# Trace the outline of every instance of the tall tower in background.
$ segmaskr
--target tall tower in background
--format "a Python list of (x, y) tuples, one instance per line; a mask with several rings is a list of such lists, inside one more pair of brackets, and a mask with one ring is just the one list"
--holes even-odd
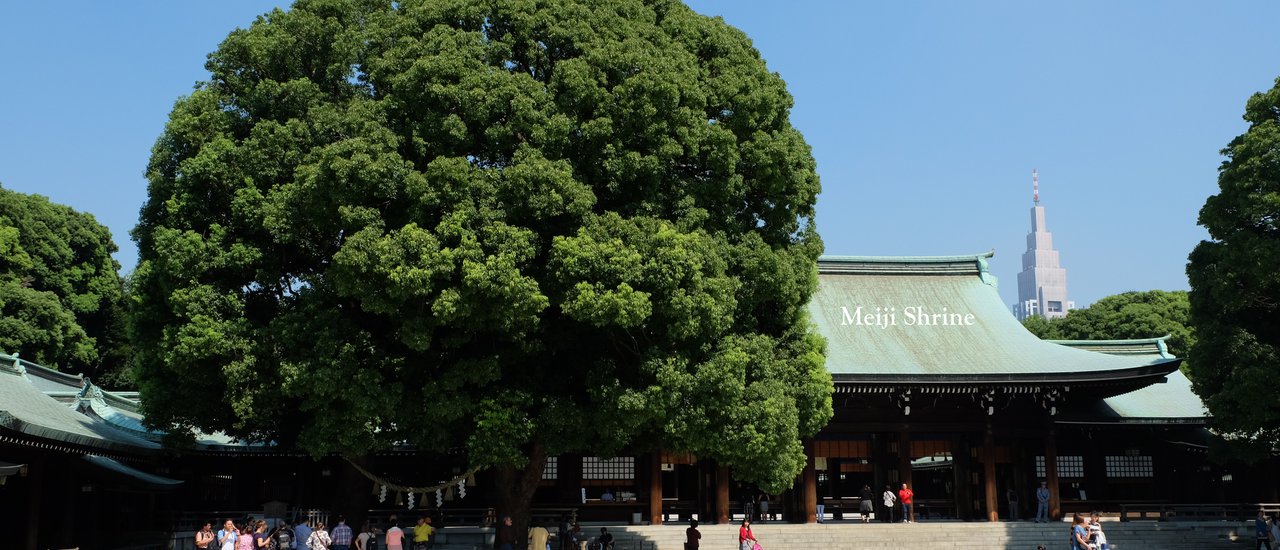
[(1075, 307), (1074, 302), (1068, 301), (1066, 269), (1060, 266), (1059, 253), (1053, 247), (1051, 233), (1046, 229), (1044, 207), (1040, 205), (1038, 189), (1038, 174), (1033, 168), (1033, 200), (1031, 232), (1027, 236), (1027, 248), (1022, 257), (1022, 270), (1018, 275), (1019, 302), (1013, 306), (1013, 313), (1020, 321), (1037, 314), (1050, 319), (1065, 316), (1067, 312)]

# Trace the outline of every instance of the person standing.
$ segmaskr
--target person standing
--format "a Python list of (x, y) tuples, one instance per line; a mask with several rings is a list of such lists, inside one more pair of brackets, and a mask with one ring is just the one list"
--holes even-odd
[(701, 535), (697, 528), (698, 524), (697, 520), (690, 520), (690, 527), (686, 529), (686, 537), (684, 545), (684, 550), (699, 550), (700, 541)]
[(313, 530), (306, 543), (308, 550), (329, 550), (332, 540), (323, 522), (317, 521)]
[(504, 516), (501, 523), (498, 527), (496, 533), (496, 538), (501, 550), (514, 550), (516, 539), (512, 524), (512, 520), (510, 516)]
[(235, 546), (239, 533), (234, 523), (231, 519), (227, 519), (224, 524), (223, 529), (219, 530), (216, 537), (217, 544), (220, 550), (235, 550)]
[(421, 543), (421, 550), (430, 550), (433, 546), (433, 538), (435, 530), (430, 516), (425, 516), (420, 518), (419, 525), (414, 527), (414, 535), (415, 545)]
[(861, 493), (860, 512), (863, 523), (867, 523), (870, 521), (873, 510), (875, 496), (869, 485), (864, 485)]
[(759, 495), (758, 503), (759, 511), (759, 519), (762, 523), (769, 518), (769, 508), (770, 506), (769, 495), (763, 493)]
[(361, 532), (356, 536), (355, 541), (356, 550), (371, 550), (369, 543), (370, 540), (376, 540), (373, 531), (371, 521), (366, 520), (361, 528)]
[(914, 494), (907, 483), (903, 483), (901, 488), (898, 493), (898, 499), (902, 506), (903, 519), (902, 520), (903, 523), (914, 523), (914, 519), (913, 500)]
[(1017, 492), (1011, 485), (1006, 491), (1006, 498), (1008, 503), (1009, 521), (1017, 521), (1019, 516), (1019, 501)]
[(346, 525), (344, 516), (340, 515), (337, 518), (337, 524), (331, 533), (332, 541), (331, 550), (349, 550), (353, 540), (353, 533), (350, 527)]
[(235, 550), (255, 550), (254, 537), (252, 530), (252, 524), (245, 522), (237, 526), (238, 535), (237, 536)]
[(295, 526), (294, 550), (307, 550), (307, 544), (313, 531), (310, 524), (310, 520), (304, 520)]
[(894, 511), (897, 498), (892, 490), (890, 485), (886, 484), (884, 487), (884, 491), (882, 494), (882, 522), (891, 523), (893, 522)]
[(1047, 486), (1047, 481), (1040, 481), (1040, 487), (1036, 490), (1035, 494), (1037, 501), (1037, 510), (1035, 522), (1048, 522), (1048, 509), (1050, 498), (1050, 492)]
[(390, 526), (387, 531), (385, 537), (385, 541), (387, 550), (403, 550), (404, 538), (405, 538), (404, 531), (398, 526), (398, 519), (392, 516)]
[(280, 550), (291, 550), (294, 546), (295, 537), (294, 532), (286, 521), (282, 520), (275, 532), (274, 537), (277, 543), (276, 548)]
[(539, 525), (535, 525), (530, 529), (529, 540), (529, 550), (548, 550), (549, 532), (546, 528)]
[(1256, 549), (1260, 549), (1264, 547), (1268, 550), (1272, 550), (1269, 538), (1270, 538), (1268, 522), (1264, 510), (1259, 509), (1255, 523), (1255, 535), (1257, 542)]
[(194, 536), (196, 548), (201, 550), (208, 549), (215, 539), (215, 535), (211, 528), (211, 522), (206, 522), (200, 530), (196, 532)]
[(572, 550), (573, 544), (571, 533), (572, 526), (570, 521), (570, 517), (568, 513), (563, 513), (558, 524), (557, 534), (558, 540), (561, 550)]
[(757, 541), (751, 530), (749, 518), (743, 518), (739, 532), (739, 540), (740, 546), (739, 550), (752, 550), (757, 543)]
[(253, 530), (253, 548), (260, 550), (266, 549), (269, 545), (271, 540), (271, 535), (266, 532), (267, 525), (265, 520), (257, 520), (255, 527)]

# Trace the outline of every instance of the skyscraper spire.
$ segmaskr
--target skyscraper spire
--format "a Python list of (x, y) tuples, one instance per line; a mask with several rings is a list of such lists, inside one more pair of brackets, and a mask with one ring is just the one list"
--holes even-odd
[(1033, 200), (1035, 205), (1039, 206), (1038, 181), (1038, 175), (1037, 170), (1033, 168)]
[(1067, 299), (1067, 285), (1066, 270), (1060, 264), (1058, 251), (1053, 247), (1052, 234), (1047, 230), (1044, 207), (1039, 204), (1038, 172), (1033, 168), (1033, 207), (1031, 211), (1031, 231), (1027, 236), (1027, 248), (1022, 257), (1022, 271), (1018, 274), (1019, 302), (1013, 306), (1014, 314), (1021, 320), (1033, 315), (1039, 315), (1050, 319), (1064, 316), (1069, 310), (1074, 309), (1074, 303)]

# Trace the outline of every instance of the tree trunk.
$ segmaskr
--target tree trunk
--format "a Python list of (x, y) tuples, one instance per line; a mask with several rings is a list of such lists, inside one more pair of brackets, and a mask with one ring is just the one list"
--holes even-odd
[[(373, 498), (370, 487), (375, 483), (366, 477), (345, 460), (340, 460), (338, 470), (338, 486), (332, 508), (337, 514), (345, 517), (347, 525), (358, 532), (366, 518), (368, 510), (372, 504)], [(361, 455), (351, 459), (367, 469), (369, 465), (368, 456)], [(330, 519), (332, 524), (336, 526), (336, 516)]]
[[(530, 446), (527, 465), (520, 469), (510, 465), (501, 465), (494, 468), (495, 477), (496, 512), (499, 526), (503, 524), (504, 518), (510, 516), (516, 540), (515, 550), (522, 550), (527, 547), (528, 531), (530, 526), (532, 498), (540, 482), (546, 463), (546, 451), (541, 441), (534, 440)], [(495, 536), (494, 548), (499, 548), (500, 544)]]

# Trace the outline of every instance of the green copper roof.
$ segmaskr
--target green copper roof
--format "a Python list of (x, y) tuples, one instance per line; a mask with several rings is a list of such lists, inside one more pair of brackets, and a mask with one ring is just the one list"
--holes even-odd
[[(1190, 380), (1178, 369), (1167, 375), (1164, 383), (1153, 384), (1138, 390), (1105, 399), (1090, 413), (1106, 421), (1133, 422), (1178, 420), (1202, 422), (1209, 414), (1201, 399), (1192, 391)], [(1153, 360), (1171, 357), (1164, 342), (1168, 335), (1160, 338), (1104, 341), (1056, 341), (1075, 348), (1113, 355), (1136, 356), (1141, 355)]]
[(897, 377), (926, 380), (932, 377), (975, 376), (1016, 378), (1049, 374), (1058, 376), (1097, 375), (1159, 365), (1174, 369), (1179, 359), (1155, 356), (1118, 356), (1092, 352), (1043, 341), (1024, 329), (1002, 302), (986, 265), (991, 253), (962, 256), (928, 257), (824, 257), (819, 260), (819, 285), (809, 305), (811, 318), (828, 341), (827, 369), (834, 375), (854, 375), (858, 377)]
[(0, 354), (0, 426), (35, 437), (71, 444), (110, 450), (136, 452), (160, 449), (160, 444), (127, 433), (99, 420), (80, 413), (47, 395), (34, 385), (21, 362), (10, 356)]

